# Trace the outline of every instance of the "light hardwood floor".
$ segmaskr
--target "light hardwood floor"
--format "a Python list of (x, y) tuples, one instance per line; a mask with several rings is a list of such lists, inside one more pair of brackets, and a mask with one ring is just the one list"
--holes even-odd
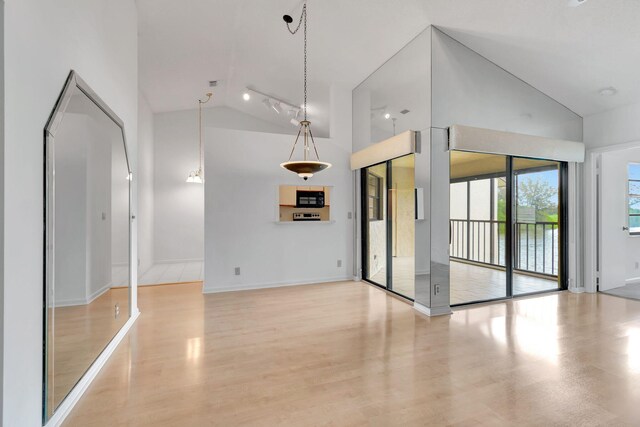
[(202, 295), (200, 284), (140, 288), (141, 317), (66, 421), (67, 426), (209, 426), (259, 425), (263, 426), (438, 425), (637, 425), (640, 418), (640, 302), (603, 295), (557, 293), (459, 309), (450, 316), (428, 318), (416, 313), (410, 305), (364, 283), (346, 282), (229, 293)]

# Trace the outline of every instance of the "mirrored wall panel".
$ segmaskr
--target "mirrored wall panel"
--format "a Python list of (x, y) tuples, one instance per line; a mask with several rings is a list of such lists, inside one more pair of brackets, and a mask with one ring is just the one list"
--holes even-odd
[(128, 319), (130, 315), (130, 186), (131, 178), (122, 123), (73, 71), (46, 128), (46, 200), (45, 309), (44, 420), (49, 418)]

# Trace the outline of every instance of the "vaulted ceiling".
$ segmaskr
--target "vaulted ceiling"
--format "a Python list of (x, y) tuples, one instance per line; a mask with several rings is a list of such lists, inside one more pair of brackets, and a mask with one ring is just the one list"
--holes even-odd
[[(636, 0), (589, 0), (578, 7), (567, 7), (569, 0), (309, 0), (309, 42), (310, 118), (325, 130), (329, 120), (330, 87), (335, 84), (348, 89), (353, 88), (427, 26), (436, 25), (455, 38), (583, 116), (640, 101), (640, 24), (640, 2)], [(298, 18), (303, 0), (137, 0), (140, 26), (140, 86), (155, 112), (196, 108), (198, 97), (209, 91), (208, 80), (220, 80), (213, 106), (227, 106), (287, 127), (289, 118), (264, 107), (256, 95), (248, 102), (242, 100), (242, 91), (249, 86), (297, 105), (302, 102), (302, 37), (289, 35), (281, 17), (286, 13)], [(599, 90), (613, 86), (617, 92), (614, 96), (602, 96)]]

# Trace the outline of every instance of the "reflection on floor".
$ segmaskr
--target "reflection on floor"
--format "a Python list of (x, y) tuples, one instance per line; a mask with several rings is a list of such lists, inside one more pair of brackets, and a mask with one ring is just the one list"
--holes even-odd
[(138, 283), (141, 285), (189, 282), (202, 281), (204, 274), (204, 263), (201, 261), (191, 261), (178, 263), (174, 262), (156, 263), (152, 267), (139, 277)]
[(598, 294), (575, 294), (563, 292), (458, 309), (450, 316), (427, 318), (417, 313), (410, 305), (362, 283), (346, 282), (202, 295), (200, 285), (156, 286), (140, 288), (139, 302), (142, 315), (68, 417), (66, 426), (232, 426), (375, 425), (379, 426), (448, 425), (638, 425), (640, 409), (640, 302)]
[[(415, 299), (415, 261), (414, 257), (392, 257), (393, 291), (412, 299)], [(371, 279), (376, 283), (381, 285), (386, 283), (386, 268), (384, 267), (374, 275)]]
[(624, 286), (608, 290), (602, 292), (608, 294), (625, 298), (637, 299), (640, 300), (640, 284), (628, 284)]
[[(451, 260), (451, 305), (477, 301), (482, 301), (497, 298), (504, 298), (507, 293), (507, 274), (503, 271), (481, 266), (459, 262)], [(558, 289), (558, 280), (540, 278), (514, 272), (513, 279), (513, 294), (518, 295)]]
[[(450, 287), (452, 305), (498, 298), (506, 297), (506, 272), (491, 268), (453, 261), (450, 264), (451, 268)], [(515, 273), (513, 280), (513, 289), (514, 295), (557, 289), (558, 285), (557, 280), (548, 279)]]
[[(506, 297), (506, 272), (495, 269), (451, 260), (450, 265), (450, 284), (451, 296), (450, 301), (451, 305)], [(415, 294), (415, 282), (420, 283), (427, 280), (427, 275), (414, 274), (414, 257), (393, 257), (393, 291), (413, 299)], [(515, 272), (513, 284), (514, 295), (557, 289), (558, 285), (557, 280), (535, 277)], [(387, 269), (383, 268), (370, 279), (379, 284), (385, 283)]]
[[(48, 370), (48, 399), (49, 405), (58, 406), (62, 400), (128, 319), (129, 315), (128, 296), (129, 291), (126, 287), (108, 290), (89, 304), (60, 307), (49, 310), (49, 317), (54, 313), (54, 318), (50, 320), (50, 346), (48, 355), (50, 359)], [(115, 304), (119, 306), (119, 316), (115, 316)]]

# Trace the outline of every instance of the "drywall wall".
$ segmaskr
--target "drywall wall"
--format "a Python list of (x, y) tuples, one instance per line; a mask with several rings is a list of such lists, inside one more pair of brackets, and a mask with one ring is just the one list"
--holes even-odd
[(640, 103), (638, 103), (584, 117), (584, 142), (588, 149), (603, 147), (623, 143), (629, 143), (635, 141), (640, 141), (640, 107)]
[(455, 124), (575, 141), (582, 141), (582, 118), (559, 103), (488, 60), (436, 28), (432, 30), (432, 127), (445, 128)]
[[(43, 249), (42, 226), (43, 198), (43, 129), (70, 70), (75, 69), (80, 75), (124, 121), (133, 169), (137, 167), (137, 24), (136, 7), (133, 0), (97, 0), (89, 2), (66, 0), (47, 2), (36, 0), (6, 0), (4, 4), (4, 50), (5, 110), (11, 114), (5, 115), (4, 142), (4, 300), (4, 318), (11, 321), (4, 323), (3, 372), (3, 424), (9, 426), (41, 426), (42, 372), (42, 351)], [(137, 196), (134, 191), (134, 213)], [(133, 221), (133, 236), (137, 234)], [(133, 302), (136, 308), (135, 292)], [(134, 236), (134, 256), (136, 247)]]
[(55, 292), (55, 306), (82, 304), (86, 303), (87, 289), (87, 239), (84, 231), (89, 229), (87, 222), (87, 144), (85, 143), (92, 135), (89, 116), (79, 114), (67, 113), (57, 135), (56, 152), (56, 176), (57, 190), (55, 194), (55, 226), (57, 231), (54, 248), (57, 253), (65, 253), (65, 257), (56, 257), (55, 276), (56, 287)]
[[(338, 280), (352, 278), (352, 221), (348, 217), (353, 198), (349, 157), (351, 150), (350, 138), (316, 139), (321, 158), (334, 166), (308, 180), (304, 184), (332, 186), (331, 205), (333, 222), (327, 223), (302, 223), (294, 222), (278, 223), (278, 203), (279, 185), (302, 185), (304, 181), (278, 165), (288, 157), (293, 140), (290, 135), (216, 129), (209, 129), (205, 151), (206, 180), (205, 189), (205, 292), (211, 292)], [(240, 275), (235, 275), (235, 267), (240, 267)], [(338, 260), (343, 262), (338, 268)]]
[[(154, 233), (153, 241), (155, 262), (168, 262), (188, 260), (202, 260), (204, 247), (204, 205), (202, 185), (185, 182), (188, 172), (198, 169), (198, 109), (158, 114), (154, 116)], [(204, 137), (211, 141), (210, 128), (223, 128), (265, 132), (281, 133), (291, 130), (261, 120), (233, 109), (225, 107), (203, 108)], [(229, 144), (228, 140), (215, 140), (219, 144)]]
[(138, 97), (138, 168), (134, 177), (138, 190), (138, 257), (139, 261), (138, 276), (140, 277), (154, 264), (154, 115), (145, 97), (140, 93)]

